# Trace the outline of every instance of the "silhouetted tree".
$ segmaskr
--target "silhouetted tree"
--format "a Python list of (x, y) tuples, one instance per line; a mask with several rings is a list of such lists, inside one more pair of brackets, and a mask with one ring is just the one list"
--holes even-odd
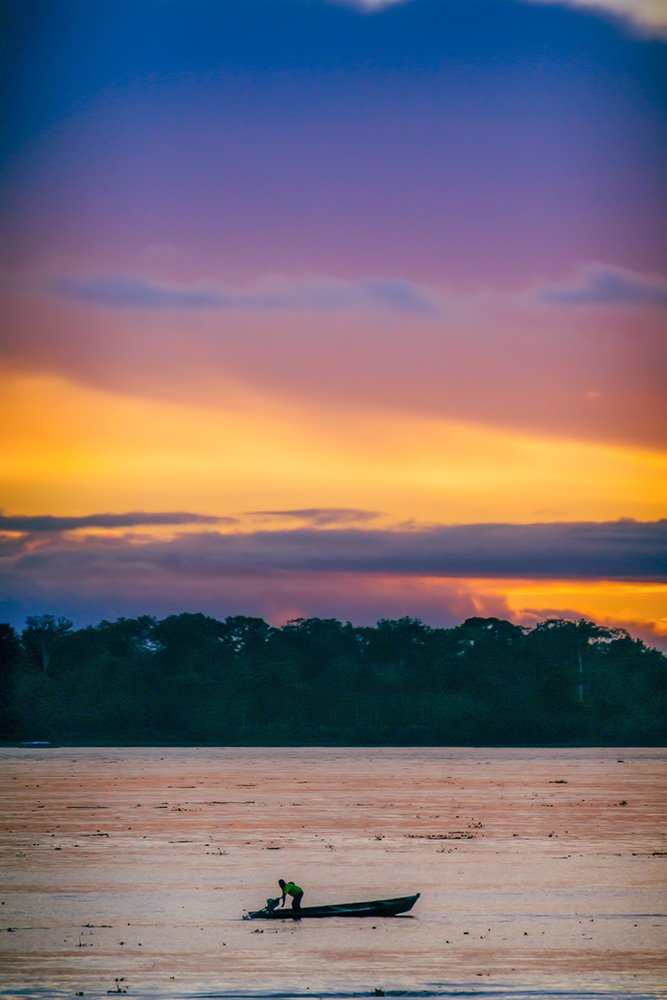
[(299, 618), (276, 629), (257, 617), (229, 616), (223, 622), (199, 613), (182, 613), (159, 621), (146, 615), (74, 630), (68, 620), (48, 615), (29, 618), (19, 640), (11, 626), (0, 626), (0, 690), (5, 731), (31, 738), (55, 738), (76, 741), (273, 744), (294, 743), (383, 744), (643, 743), (664, 744), (667, 701), (666, 657), (625, 632), (583, 620), (547, 619), (530, 630), (494, 617), (472, 617), (452, 629), (436, 629), (410, 617), (379, 621), (375, 627), (359, 627), (333, 619)]
[(13, 627), (7, 623), (0, 623), (0, 740), (8, 739), (13, 731), (15, 720), (15, 686), (22, 655), (22, 651), (17, 634)]
[(71, 632), (73, 626), (71, 621), (63, 617), (57, 618), (50, 614), (46, 614), (39, 616), (29, 616), (26, 620), (26, 625), (21, 635), (21, 639), (30, 665), (46, 674), (51, 668), (54, 656), (62, 646), (62, 639)]

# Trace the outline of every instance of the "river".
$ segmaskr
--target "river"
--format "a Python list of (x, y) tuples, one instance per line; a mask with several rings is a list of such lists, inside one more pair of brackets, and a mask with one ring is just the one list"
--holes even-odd
[[(7, 748), (0, 750), (1, 828), (0, 999), (38, 1000), (82, 995), (92, 1000), (120, 992), (147, 1000), (185, 1000), (196, 997), (344, 997), (403, 993), (421, 997), (479, 996), (485, 1000), (667, 997), (667, 967), (665, 767), (667, 751), (653, 749), (249, 748)], [(422, 893), (412, 913), (403, 917), (260, 922), (241, 919), (278, 892), (278, 877), (296, 880), (305, 890), (304, 906)]]

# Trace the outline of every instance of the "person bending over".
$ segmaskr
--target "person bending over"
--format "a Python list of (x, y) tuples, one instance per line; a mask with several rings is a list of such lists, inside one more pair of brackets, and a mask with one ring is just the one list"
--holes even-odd
[(292, 900), (291, 908), (295, 911), (301, 910), (301, 903), (304, 893), (302, 889), (292, 881), (285, 882), (283, 879), (279, 879), (279, 884), (282, 894), (280, 902), (281, 907), (285, 905), (286, 896), (291, 896)]

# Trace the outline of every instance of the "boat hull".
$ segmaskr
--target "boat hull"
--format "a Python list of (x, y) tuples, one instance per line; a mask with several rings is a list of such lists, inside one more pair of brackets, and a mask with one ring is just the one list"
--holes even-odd
[(270, 911), (265, 908), (261, 910), (248, 912), (247, 919), (288, 919), (338, 917), (378, 917), (393, 916), (408, 912), (414, 905), (421, 894), (415, 895), (384, 900), (305, 907), (295, 911), (290, 908), (281, 908)]

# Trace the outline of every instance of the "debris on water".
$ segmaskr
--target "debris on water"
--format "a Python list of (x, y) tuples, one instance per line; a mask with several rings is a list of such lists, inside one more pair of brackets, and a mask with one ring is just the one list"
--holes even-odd
[(446, 840), (471, 839), (475, 839), (475, 835), (468, 830), (453, 830), (443, 834), (406, 834), (406, 839)]

